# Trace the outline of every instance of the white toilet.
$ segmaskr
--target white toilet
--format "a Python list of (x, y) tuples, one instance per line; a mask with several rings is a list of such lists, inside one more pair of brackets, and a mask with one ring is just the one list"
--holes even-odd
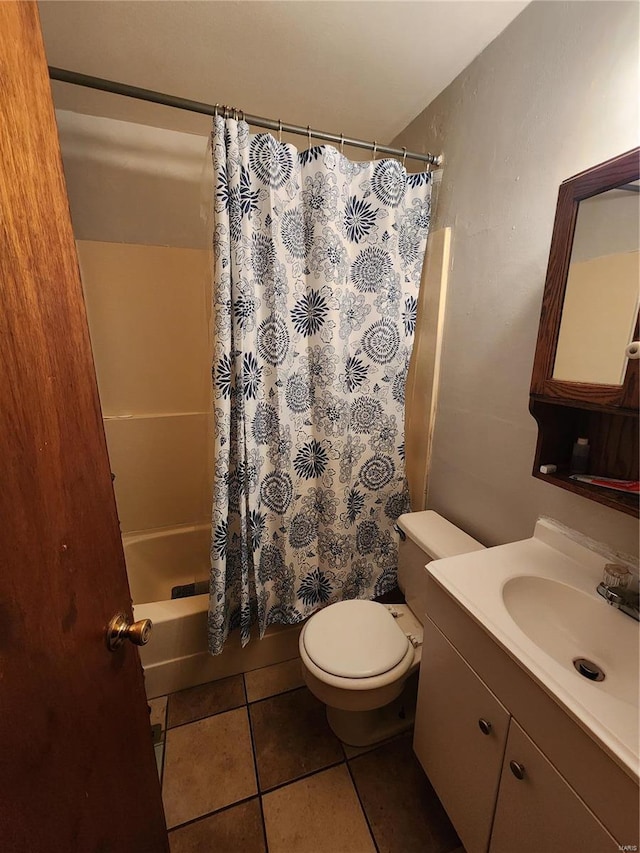
[(398, 519), (399, 543), (398, 584), (407, 602), (403, 605), (386, 605), (366, 600), (351, 600), (335, 603), (316, 613), (307, 621), (300, 635), (299, 646), (305, 682), (313, 694), (327, 705), (327, 718), (335, 734), (344, 742), (353, 746), (367, 746), (412, 726), (417, 686), (417, 675), (422, 655), (423, 621), (425, 615), (426, 565), (429, 561), (482, 549), (482, 545), (433, 511), (404, 514)]

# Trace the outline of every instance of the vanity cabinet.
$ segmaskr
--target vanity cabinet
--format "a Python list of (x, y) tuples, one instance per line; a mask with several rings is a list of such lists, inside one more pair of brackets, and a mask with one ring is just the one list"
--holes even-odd
[(467, 853), (487, 850), (509, 724), (509, 713), (428, 618), (424, 625), (424, 648), (429, 652), (422, 657), (416, 718), (414, 750), (453, 823)]
[(512, 717), (510, 724), (490, 844), (489, 853), (542, 853), (546, 851), (575, 851), (581, 853), (605, 853), (618, 850), (617, 843)]
[[(556, 759), (564, 767), (565, 755), (544, 755), (506, 707), (428, 615), (424, 624), (424, 651), (421, 665), (413, 749), (458, 833), (466, 853), (554, 853), (561, 850), (571, 853), (614, 853), (620, 844), (638, 843), (634, 832), (627, 834), (635, 819), (629, 812), (618, 843), (590, 808), (552, 763)], [(605, 812), (613, 790), (617, 795), (618, 778), (608, 759), (601, 756), (592, 757), (577, 749), (573, 766), (587, 780), (591, 770), (605, 788), (594, 796), (602, 798)], [(456, 607), (455, 626), (477, 652), (489, 675), (502, 672), (502, 658), (484, 654), (482, 645), (473, 639), (479, 628)], [(516, 691), (546, 728), (546, 711), (539, 715), (535, 693), (528, 698), (519, 685)], [(637, 788), (624, 786), (617, 805), (624, 811)], [(517, 684), (522, 671), (512, 662), (513, 676), (507, 683)], [(447, 622), (450, 614), (438, 607), (436, 619)], [(572, 742), (573, 731), (563, 740)], [(607, 765), (597, 764), (603, 757)]]

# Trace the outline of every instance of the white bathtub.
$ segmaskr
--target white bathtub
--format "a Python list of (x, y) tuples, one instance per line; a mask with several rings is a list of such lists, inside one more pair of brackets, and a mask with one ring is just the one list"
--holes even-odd
[(192, 686), (296, 657), (298, 653), (298, 636), (302, 626), (270, 626), (262, 640), (257, 639), (257, 632), (245, 649), (241, 648), (239, 630), (229, 636), (222, 654), (213, 657), (207, 650), (207, 624), (208, 594), (170, 600), (173, 586), (208, 580), (209, 573), (209, 553), (210, 527), (206, 525), (178, 527), (139, 534), (127, 534), (122, 537), (135, 619), (150, 618), (154, 624), (149, 644), (140, 650), (148, 698), (152, 698)]

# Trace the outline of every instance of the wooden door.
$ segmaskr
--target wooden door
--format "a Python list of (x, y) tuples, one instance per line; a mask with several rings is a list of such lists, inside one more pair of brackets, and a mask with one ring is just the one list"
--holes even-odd
[(136, 648), (128, 644), (111, 654), (105, 644), (105, 625), (118, 610), (132, 613), (62, 167), (36, 3), (0, 2), (0, 485), (0, 849), (6, 853), (147, 853), (160, 853), (168, 848), (141, 668)]
[[(638, 838), (620, 839), (620, 847), (607, 831), (564, 779), (514, 720), (511, 720), (489, 853), (555, 853), (560, 850), (569, 853), (612, 853), (622, 849), (637, 850)], [(512, 760), (523, 768), (522, 778), (515, 776), (510, 766)]]
[(420, 670), (419, 689), (414, 738), (414, 750), (452, 822), (467, 853), (486, 853), (488, 845), (510, 717), (509, 713), (428, 617), (424, 625), (424, 652)]

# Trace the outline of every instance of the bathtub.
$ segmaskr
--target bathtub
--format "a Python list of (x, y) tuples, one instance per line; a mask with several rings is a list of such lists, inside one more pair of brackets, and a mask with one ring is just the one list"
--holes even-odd
[(207, 623), (208, 595), (204, 594), (171, 600), (172, 587), (208, 580), (209, 573), (210, 525), (177, 527), (142, 533), (124, 534), (123, 543), (135, 620), (151, 618), (153, 629), (149, 643), (139, 650), (144, 671), (147, 696), (152, 698), (213, 680), (248, 671), (296, 657), (298, 653), (298, 638), (302, 625), (284, 626), (269, 626), (262, 641), (257, 638), (257, 628), (246, 648), (241, 647), (239, 630), (230, 634), (221, 655), (211, 656), (207, 649)]

